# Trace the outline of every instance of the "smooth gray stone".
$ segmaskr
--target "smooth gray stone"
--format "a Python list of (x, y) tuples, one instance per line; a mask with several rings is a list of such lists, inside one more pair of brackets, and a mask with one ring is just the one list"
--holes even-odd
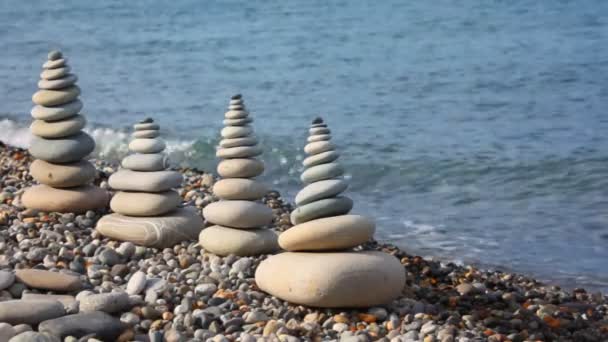
[(0, 322), (0, 341), (7, 341), (17, 334), (16, 330), (9, 324)]
[(128, 294), (132, 295), (136, 295), (142, 292), (144, 289), (146, 285), (147, 278), (146, 273), (145, 273), (141, 271), (137, 271), (132, 275), (127, 284), (126, 291)]
[(304, 147), (304, 151), (308, 154), (310, 155), (314, 155), (333, 150), (335, 149), (335, 146), (329, 141), (324, 141), (326, 140), (322, 141), (318, 141), (309, 143)]
[(248, 113), (249, 114), (246, 110), (242, 109), (238, 109), (240, 110), (230, 110), (225, 113), (225, 118), (228, 119), (240, 119), (248, 117)]
[(339, 157), (339, 153), (335, 151), (328, 151), (319, 154), (310, 156), (304, 159), (302, 164), (307, 168), (318, 165), (332, 162), (338, 159)]
[(53, 80), (45, 80), (43, 79), (38, 82), (38, 86), (40, 89), (53, 90), (61, 89), (66, 88), (75, 84), (78, 79), (76, 75), (72, 74), (67, 74), (65, 77)]
[(182, 241), (194, 240), (199, 233), (203, 226), (203, 221), (200, 215), (193, 210), (185, 208), (178, 208), (158, 217), (131, 217), (118, 214), (112, 214), (103, 216), (97, 223), (96, 230), (101, 234), (112, 239), (123, 241), (129, 241), (139, 245), (158, 248), (170, 248)]
[(35, 136), (32, 137), (29, 150), (33, 157), (35, 158), (54, 163), (65, 163), (77, 161), (82, 159), (91, 153), (95, 147), (95, 141), (86, 133), (82, 132), (75, 135), (67, 137), (55, 139), (46, 139)]
[(4, 290), (8, 288), (13, 284), (15, 280), (15, 276), (13, 272), (8, 271), (4, 270), (0, 270), (0, 291)]
[(43, 65), (43, 69), (53, 69), (62, 67), (66, 65), (67, 65), (67, 58), (59, 58), (61, 59), (51, 60), (47, 60)]
[(269, 229), (237, 229), (216, 225), (201, 230), (199, 237), (199, 243), (205, 251), (222, 256), (226, 256), (231, 254), (239, 256), (249, 256), (272, 253), (280, 249), (277, 240), (277, 233)]
[(26, 331), (15, 336), (11, 338), (8, 342), (62, 342), (59, 338), (50, 334), (31, 331)]
[(331, 134), (331, 132), (328, 128), (324, 127), (315, 127), (309, 129), (309, 134), (312, 135), (318, 135), (327, 134)]
[(246, 137), (252, 134), (253, 133), (253, 129), (249, 126), (227, 126), (221, 130), (221, 134), (222, 138), (227, 139)]
[(337, 197), (333, 198), (324, 199), (301, 206), (295, 209), (291, 214), (291, 222), (295, 225), (320, 218), (347, 214), (353, 208), (353, 201), (347, 197)]
[(40, 75), (40, 78), (47, 80), (52, 80), (64, 77), (66, 75), (72, 70), (69, 66), (64, 66), (64, 67), (52, 69), (44, 69)]
[(43, 321), (63, 316), (65, 312), (64, 306), (58, 301), (50, 300), (11, 300), (0, 302), (0, 322), (10, 323), (14, 325), (19, 324), (24, 324), (35, 325)]
[(153, 123), (138, 123), (133, 126), (135, 131), (154, 130), (159, 130), (160, 128), (161, 127), (157, 124)]
[(181, 203), (182, 199), (176, 191), (170, 190), (169, 191), (152, 193), (142, 192), (120, 191), (115, 194), (110, 202), (110, 206), (113, 211), (122, 215), (142, 217), (157, 216), (167, 213), (173, 210)]
[(315, 182), (310, 184), (305, 187), (296, 195), (295, 200), (296, 205), (301, 206), (318, 200), (332, 197), (336, 196), (346, 190), (348, 186), (348, 182), (343, 179), (331, 179)]
[(137, 130), (139, 131), (135, 131), (132, 135), (133, 138), (155, 138), (159, 136), (160, 134), (159, 130)]
[(254, 136), (251, 136), (247, 137), (223, 139), (220, 141), (219, 146), (223, 148), (227, 148), (245, 146), (252, 146), (257, 144), (258, 143), (258, 139)]
[(139, 138), (132, 140), (129, 144), (129, 150), (138, 153), (148, 154), (153, 153), (160, 153), (165, 149), (166, 145), (164, 141), (160, 139), (156, 138)]
[(323, 141), (331, 140), (331, 135), (327, 134), (322, 134), (320, 135), (312, 135), (307, 138), (307, 140), (308, 142)]
[(79, 313), (45, 321), (39, 324), (39, 332), (46, 332), (64, 338), (68, 336), (73, 336), (77, 338), (91, 334), (95, 334), (103, 340), (110, 341), (115, 341), (127, 326), (117, 318), (113, 317), (106, 313), (98, 312)]
[(125, 292), (109, 292), (111, 293), (92, 294), (83, 296), (78, 300), (80, 301), (79, 306), (80, 312), (89, 312), (102, 311), (108, 313), (114, 313), (126, 311), (130, 309), (129, 295)]
[(39, 105), (34, 106), (31, 112), (32, 117), (36, 119), (48, 121), (53, 121), (60, 120), (71, 117), (79, 113), (79, 111), (83, 108), (83, 104), (80, 100), (76, 100), (59, 106), (47, 107)]
[(43, 120), (34, 120), (30, 126), (30, 132), (34, 135), (44, 138), (52, 139), (72, 136), (80, 132), (86, 125), (86, 119), (81, 115), (76, 115), (62, 120), (60, 120), (51, 122)]
[(53, 60), (57, 60), (63, 57), (62, 53), (60, 51), (56, 50), (53, 50), (49, 52), (47, 56), (47, 59), (53, 61)]
[(216, 151), (216, 157), (221, 158), (229, 159), (238, 158), (251, 158), (260, 155), (264, 152), (260, 147), (256, 146), (240, 146), (242, 147), (221, 148)]
[(41, 300), (54, 301), (58, 301), (62, 304), (65, 309), (72, 307), (76, 301), (75, 297), (70, 295), (50, 294), (25, 293), (24, 293), (21, 298), (23, 300)]
[(141, 154), (137, 153), (126, 156), (121, 162), (121, 166), (126, 169), (129, 169), (135, 171), (160, 171), (166, 169), (169, 165), (169, 161), (167, 156), (163, 154), (159, 153), (155, 154)]
[(336, 178), (343, 175), (344, 171), (341, 165), (337, 163), (330, 163), (326, 164), (322, 164), (310, 167), (304, 171), (301, 175), (301, 180), (305, 183), (313, 183), (322, 180)]
[(126, 169), (122, 169), (111, 175), (108, 180), (108, 183), (112, 189), (127, 191), (156, 192), (161, 192), (179, 187), (183, 179), (181, 173), (174, 171), (134, 171)]
[(269, 207), (261, 203), (242, 200), (225, 200), (214, 202), (206, 206), (203, 210), (203, 215), (207, 221), (221, 226), (246, 229), (252, 229), (262, 227), (271, 224), (273, 219), (273, 212)]
[(223, 124), (226, 126), (244, 126), (249, 124), (253, 122), (253, 119), (249, 117), (245, 117), (247, 118), (235, 119), (225, 119), (223, 120)]
[(249, 178), (256, 177), (263, 173), (264, 169), (264, 164), (260, 161), (255, 159), (241, 158), (234, 159), (229, 159), (223, 160), (218, 164), (217, 169), (218, 174), (222, 177), (227, 178)]

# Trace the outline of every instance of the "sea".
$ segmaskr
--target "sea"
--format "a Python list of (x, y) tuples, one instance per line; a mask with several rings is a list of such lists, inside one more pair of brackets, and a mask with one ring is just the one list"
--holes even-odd
[(376, 219), (378, 240), (393, 243), (410, 253), (484, 268), (513, 271), (568, 288), (583, 287), (596, 291), (608, 291), (608, 0), (552, 1), (494, 0), (275, 1), (189, 0), (168, 2), (135, 0), (81, 1), (0, 1), (0, 141), (24, 147), (28, 146), (31, 100), (48, 50), (63, 50), (79, 80), (89, 131), (97, 141), (96, 157), (117, 160), (125, 155), (131, 124), (149, 116), (160, 123), (173, 163), (214, 172), (214, 152), (230, 95), (243, 94), (265, 152), (267, 170), (262, 178), (291, 202), (302, 185), (299, 180), (308, 126), (319, 115), (329, 124), (351, 184), (347, 193), (355, 202), (354, 212)]

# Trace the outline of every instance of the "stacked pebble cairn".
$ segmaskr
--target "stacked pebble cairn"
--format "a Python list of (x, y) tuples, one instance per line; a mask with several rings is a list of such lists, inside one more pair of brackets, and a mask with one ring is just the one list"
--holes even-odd
[(217, 170), (222, 179), (214, 185), (213, 192), (221, 201), (209, 204), (204, 208), (203, 213), (205, 219), (214, 225), (203, 230), (200, 235), (199, 242), (206, 251), (223, 256), (231, 254), (242, 256), (249, 256), (275, 252), (278, 248), (276, 232), (264, 228), (273, 221), (273, 213), (271, 209), (258, 201), (268, 192), (268, 187), (253, 178), (262, 174), (264, 170), (264, 164), (254, 157), (263, 154), (251, 126), (252, 121), (246, 109), (241, 95), (234, 95), (231, 100), (228, 110), (225, 114), (224, 127), (221, 132), (222, 139), (216, 156), (223, 159), (218, 165)]
[(23, 195), (22, 201), (25, 207), (46, 212), (67, 212), (82, 213), (88, 210), (105, 207), (109, 198), (106, 191), (90, 184), (96, 176), (96, 169), (91, 163), (83, 159), (95, 149), (95, 142), (87, 133), (80, 131), (86, 126), (86, 119), (79, 113), (83, 106), (79, 99), (80, 89), (76, 86), (77, 76), (71, 73), (67, 61), (58, 50), (48, 53), (48, 60), (44, 63), (38, 84), (39, 90), (31, 97), (36, 105), (30, 113), (35, 120), (31, 125), (30, 130), (33, 135), (29, 151), (36, 160), (30, 165), (30, 175), (41, 184), (28, 189)]
[(398, 259), (388, 254), (374, 251), (352, 251), (351, 249), (371, 239), (375, 230), (375, 223), (362, 216), (348, 214), (354, 204), (347, 197), (339, 196), (347, 187), (347, 183), (342, 177), (344, 169), (336, 162), (339, 156), (330, 141), (330, 131), (319, 117), (313, 121), (305, 151), (309, 156), (302, 162), (306, 168), (301, 177), (302, 181), (308, 185), (297, 194), (296, 201), (297, 209), (292, 212), (291, 218), (295, 226), (283, 233), (279, 237), (279, 246), (289, 252), (270, 257), (262, 262), (255, 273), (256, 282), (261, 289), (277, 297), (293, 303), (316, 307), (365, 307), (386, 304), (400, 295), (405, 285), (405, 275), (404, 270)]
[(193, 210), (176, 207), (181, 204), (181, 198), (177, 192), (173, 190), (181, 185), (182, 177), (180, 172), (167, 170), (168, 160), (164, 153), (165, 143), (159, 137), (159, 125), (154, 123), (152, 119), (146, 119), (134, 125), (133, 139), (129, 145), (129, 150), (134, 153), (124, 158), (121, 163), (122, 169), (112, 175), (108, 180), (110, 187), (119, 191), (113, 197), (110, 203), (111, 209), (116, 213), (105, 216), (99, 220), (96, 229), (104, 236), (123, 241), (128, 241), (144, 246), (162, 248), (170, 247), (184, 240), (195, 240), (203, 225), (202, 218)]

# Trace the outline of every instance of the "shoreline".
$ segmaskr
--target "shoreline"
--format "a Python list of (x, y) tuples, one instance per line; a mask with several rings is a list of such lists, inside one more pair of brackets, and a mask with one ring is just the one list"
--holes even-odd
[[(84, 284), (83, 290), (98, 294), (128, 288), (138, 270), (145, 274), (143, 287), (118, 310), (111, 310), (111, 316), (123, 322), (122, 340), (161, 340), (174, 341), (187, 340), (252, 341), (258, 338), (278, 338), (282, 341), (313, 340), (341, 340), (363, 341), (383, 339), (387, 341), (522, 341), (529, 340), (552, 341), (601, 341), (608, 337), (608, 300), (602, 294), (590, 294), (581, 288), (566, 292), (559, 287), (545, 285), (530, 277), (497, 270), (493, 271), (410, 255), (393, 245), (374, 241), (365, 244), (359, 249), (384, 251), (398, 257), (407, 272), (407, 287), (399, 299), (384, 307), (353, 310), (314, 309), (290, 305), (258, 290), (253, 278), (256, 266), (266, 257), (218, 257), (202, 252), (197, 241), (184, 242), (171, 249), (158, 250), (121, 243), (104, 238), (94, 231), (95, 222), (107, 211), (88, 212), (84, 215), (62, 214), (42, 215), (19, 207), (19, 192), (33, 183), (27, 171), (31, 158), (26, 150), (0, 143), (0, 228), (0, 272), (34, 267), (76, 274)], [(215, 180), (211, 174), (195, 169), (179, 169), (185, 176), (179, 192), (185, 202), (194, 206), (199, 211), (214, 199), (209, 190)], [(278, 192), (271, 191), (264, 202), (274, 210), (276, 230), (283, 231), (289, 228), (290, 203), (285, 203)], [(21, 298), (24, 293), (49, 293), (14, 280), (0, 295), (2, 301)], [(104, 187), (108, 176), (116, 170), (116, 166), (102, 161), (94, 161), (100, 175), (94, 182)], [(65, 291), (82, 299), (82, 291)]]

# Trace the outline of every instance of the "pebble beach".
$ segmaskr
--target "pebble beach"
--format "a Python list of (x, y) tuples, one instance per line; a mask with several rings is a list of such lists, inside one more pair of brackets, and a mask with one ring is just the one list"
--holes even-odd
[[(406, 272), (406, 285), (400, 297), (386, 306), (352, 310), (318, 309), (292, 305), (267, 294), (257, 288), (254, 279), (256, 267), (267, 257), (218, 257), (205, 252), (196, 241), (185, 241), (171, 248), (159, 249), (136, 246), (128, 242), (118, 242), (103, 237), (93, 229), (105, 211), (88, 211), (82, 215), (45, 213), (24, 209), (19, 199), (24, 189), (34, 184), (28, 170), (33, 159), (26, 150), (2, 144), (0, 149), (0, 319), (0, 331), (0, 341), (328, 341), (442, 341), (608, 341), (608, 303), (604, 295), (579, 289), (568, 291), (555, 286), (547, 286), (529, 277), (418, 257), (391, 245), (372, 240), (356, 249), (382, 251), (398, 257)], [(178, 191), (185, 205), (191, 205), (200, 213), (204, 207), (217, 200), (210, 190), (216, 180), (212, 174), (193, 169), (179, 169), (185, 178)], [(273, 230), (284, 231), (291, 227), (289, 216), (294, 207), (276, 191), (270, 191), (262, 201), (274, 211)], [(107, 162), (92, 160), (98, 172), (93, 184), (108, 189), (107, 178), (119, 168)]]

